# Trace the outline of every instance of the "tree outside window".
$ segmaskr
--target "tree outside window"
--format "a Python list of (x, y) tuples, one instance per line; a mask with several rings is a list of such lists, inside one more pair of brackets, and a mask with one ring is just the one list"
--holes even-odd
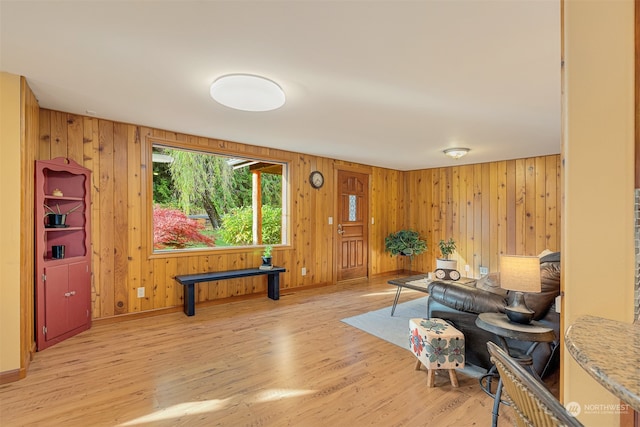
[(153, 206), (154, 250), (158, 252), (204, 248), (284, 244), (283, 222), (284, 182), (283, 176), (286, 172), (286, 164), (251, 158), (233, 157), (201, 151), (178, 148), (155, 143), (152, 150), (153, 170)]

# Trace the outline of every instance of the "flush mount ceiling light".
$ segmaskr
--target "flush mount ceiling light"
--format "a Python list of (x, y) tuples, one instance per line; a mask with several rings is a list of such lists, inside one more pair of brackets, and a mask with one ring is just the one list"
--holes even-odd
[(213, 99), (219, 103), (226, 106), (237, 110), (258, 112), (275, 110), (285, 104), (285, 94), (279, 85), (272, 81), (260, 76), (245, 74), (229, 74), (221, 77), (214, 81), (210, 88), (210, 94)]
[(470, 150), (471, 149), (465, 148), (450, 148), (443, 151), (445, 155), (449, 157), (454, 159), (458, 159), (466, 155)]

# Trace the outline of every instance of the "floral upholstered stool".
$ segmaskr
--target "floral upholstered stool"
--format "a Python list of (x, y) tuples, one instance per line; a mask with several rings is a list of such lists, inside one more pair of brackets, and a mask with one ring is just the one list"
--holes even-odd
[(418, 360), (414, 369), (419, 370), (422, 364), (428, 369), (427, 386), (434, 387), (435, 370), (442, 369), (448, 370), (451, 383), (453, 387), (458, 387), (458, 381), (455, 369), (464, 367), (465, 361), (464, 335), (450, 324), (439, 318), (418, 318), (409, 320), (410, 336), (410, 348)]

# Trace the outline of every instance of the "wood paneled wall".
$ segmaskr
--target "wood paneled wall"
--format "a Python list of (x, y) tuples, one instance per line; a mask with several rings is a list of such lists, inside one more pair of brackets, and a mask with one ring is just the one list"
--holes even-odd
[(415, 229), (427, 239), (428, 253), (416, 257), (414, 268), (419, 271), (433, 271), (436, 259), (440, 255), (438, 241), (452, 237), (457, 243), (457, 250), (452, 259), (458, 259), (458, 268), (465, 276), (464, 265), (470, 265), (469, 276), (479, 277), (479, 266), (487, 266), (491, 272), (498, 271), (499, 254), (536, 255), (545, 249), (560, 251), (560, 155), (539, 157), (407, 172), (405, 194), (406, 227)]
[[(42, 109), (40, 113), (40, 136), (37, 151), (39, 160), (61, 156), (68, 157), (92, 170), (92, 262), (93, 273), (92, 290), (93, 318), (103, 318), (182, 305), (183, 290), (172, 277), (179, 274), (252, 267), (260, 264), (260, 250), (232, 249), (198, 255), (152, 255), (147, 201), (150, 196), (149, 175), (151, 168), (147, 163), (147, 154), (152, 140), (177, 141), (200, 147), (207, 147), (220, 152), (259, 156), (289, 162), (290, 202), (288, 220), (290, 227), (289, 246), (274, 248), (274, 262), (288, 269), (281, 279), (282, 292), (291, 288), (333, 284), (335, 275), (334, 264), (334, 225), (329, 225), (329, 217), (335, 217), (334, 187), (336, 170), (340, 168), (364, 170), (373, 175), (372, 186), (394, 192), (394, 201), (400, 189), (401, 173), (336, 160), (231, 142), (180, 134), (162, 130)], [(215, 284), (198, 285), (197, 302), (255, 293), (266, 292), (266, 282), (263, 277), (221, 281)], [(307, 181), (311, 170), (322, 170), (326, 184), (319, 190), (313, 189)], [(400, 219), (401, 204), (385, 205), (382, 215)], [(375, 206), (388, 199), (385, 194), (372, 195), (371, 204)], [(396, 260), (386, 260), (380, 264), (391, 270), (396, 270)], [(145, 287), (146, 298), (137, 298), (137, 287)], [(383, 244), (372, 244), (372, 251), (383, 252)], [(306, 267), (307, 274), (302, 277), (301, 268)]]
[(370, 274), (374, 276), (405, 269), (403, 257), (392, 257), (384, 251), (384, 239), (391, 233), (404, 228), (405, 218), (404, 181), (406, 172), (375, 168), (372, 173), (371, 195), (372, 193), (371, 214), (374, 223), (370, 225)]
[[(453, 237), (458, 243), (457, 259), (472, 266), (471, 274), (477, 274), (478, 265), (487, 265), (495, 272), (499, 253), (536, 254), (545, 248), (559, 249), (559, 156), (552, 156), (447, 168), (404, 172), (239, 143), (199, 137), (50, 110), (40, 109), (39, 142), (35, 150), (39, 159), (69, 157), (92, 170), (92, 301), (94, 319), (182, 306), (183, 289), (172, 278), (178, 274), (251, 267), (260, 264), (260, 250), (230, 249), (212, 253), (176, 255), (152, 255), (147, 201), (150, 196), (148, 154), (151, 139), (181, 142), (222, 152), (259, 156), (289, 162), (290, 202), (288, 220), (290, 227), (289, 246), (274, 248), (274, 263), (288, 268), (281, 281), (283, 293), (292, 288), (329, 285), (335, 283), (334, 242), (335, 224), (329, 225), (329, 217), (335, 217), (335, 177), (339, 169), (363, 171), (371, 175), (369, 275), (374, 276), (410, 268), (402, 257), (391, 258), (384, 250), (384, 237), (400, 228), (414, 228), (428, 239), (429, 253), (417, 257), (412, 268), (418, 271), (433, 271), (439, 238)], [(264, 277), (230, 280), (198, 286), (197, 302), (266, 292)], [(308, 184), (311, 170), (321, 170), (325, 177), (325, 186), (316, 191)], [(146, 298), (137, 298), (137, 287), (145, 287)], [(307, 276), (301, 276), (301, 267), (307, 267)]]

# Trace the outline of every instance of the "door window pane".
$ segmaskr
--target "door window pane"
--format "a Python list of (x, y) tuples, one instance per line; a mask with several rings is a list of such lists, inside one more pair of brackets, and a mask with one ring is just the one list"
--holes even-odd
[(356, 221), (357, 215), (357, 199), (356, 195), (350, 195), (348, 196), (349, 200), (349, 221)]

